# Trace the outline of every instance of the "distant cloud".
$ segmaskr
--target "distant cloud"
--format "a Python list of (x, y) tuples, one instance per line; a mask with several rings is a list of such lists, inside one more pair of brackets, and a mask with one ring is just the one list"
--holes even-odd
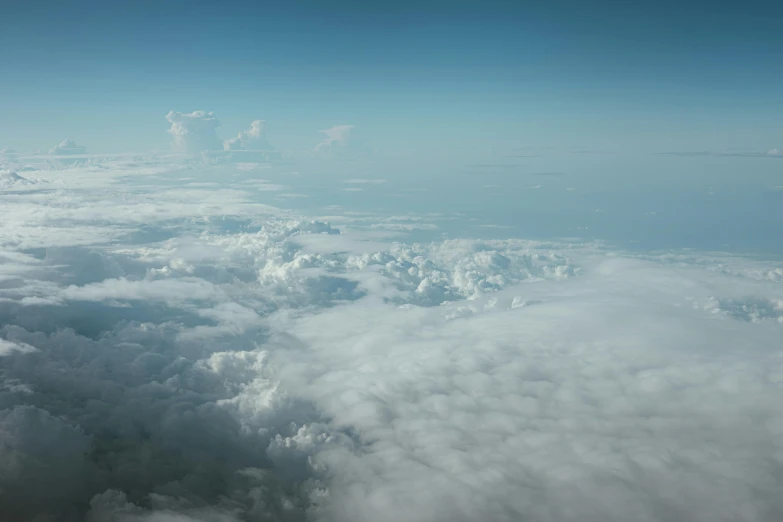
[(694, 157), (702, 156), (723, 157), (754, 157), (763, 158), (768, 157), (779, 158), (783, 158), (783, 153), (780, 149), (774, 148), (766, 152), (754, 151), (727, 151), (723, 152), (703, 151), (685, 151), (663, 152), (656, 153), (656, 155), (671, 156)]
[(315, 149), (317, 151), (329, 150), (335, 147), (347, 146), (350, 140), (350, 134), (354, 127), (353, 125), (338, 125), (327, 129), (319, 131), (327, 136), (326, 138), (317, 145)]
[(266, 122), (262, 120), (256, 120), (251, 123), (251, 127), (245, 131), (240, 131), (236, 137), (223, 141), (223, 149), (226, 151), (238, 151), (251, 152), (261, 156), (268, 161), (281, 159), (281, 155), (268, 141), (266, 135)]
[[(679, 520), (783, 520), (778, 471), (783, 448), (783, 364), (779, 348), (783, 324), (783, 266), (777, 261), (695, 251), (626, 253), (601, 242), (513, 239), (518, 224), (490, 197), (492, 216), (448, 205), (449, 192), (460, 190), (474, 202), (484, 182), (433, 187), (429, 213), (346, 192), (344, 209), (318, 197), (303, 209), (335, 213), (316, 222), (271, 202), (344, 188), (403, 193), (405, 179), (372, 185), (387, 170), (302, 167), (299, 180), (287, 168), (237, 175), (248, 163), (182, 169), (181, 157), (156, 157), (100, 158), (65, 175), (46, 169), (34, 174), (54, 190), (16, 190), (0, 198), (0, 520), (119, 522), (359, 521), (392, 522)], [(585, 184), (566, 175), (551, 196)], [(244, 156), (246, 151), (216, 149), (215, 157)], [(557, 235), (574, 230), (579, 220), (554, 227)], [(629, 240), (652, 229), (634, 229), (629, 221)], [(50, 156), (49, 161), (78, 160), (80, 156)], [(550, 220), (547, 206), (537, 214), (532, 219)], [(313, 172), (331, 172), (330, 180), (314, 179)], [(544, 181), (528, 177), (516, 189)], [(656, 208), (646, 200), (637, 213)], [(428, 190), (414, 182), (408, 192)], [(508, 189), (511, 205), (519, 191)], [(12, 185), (22, 176), (7, 174)]]
[(368, 152), (368, 149), (361, 144), (354, 135), (353, 129), (356, 128), (352, 125), (338, 125), (327, 129), (319, 131), (327, 137), (315, 146), (314, 152), (320, 156), (345, 159), (362, 155)]
[(200, 111), (195, 111), (191, 113), (185, 113), (170, 111), (165, 118), (172, 124), (168, 132), (174, 137), (173, 144), (174, 148), (191, 153), (201, 152), (207, 150), (218, 150), (223, 148), (214, 130), (221, 124), (212, 112)]
[(483, 164), (471, 164), (465, 166), (473, 169), (515, 169), (525, 167), (525, 165), (521, 164), (494, 164), (487, 163)]
[(376, 185), (386, 183), (387, 180), (383, 179), (348, 179), (343, 181), (343, 183), (350, 184), (363, 184)]
[(23, 177), (13, 171), (5, 169), (0, 169), (0, 189), (15, 188), (28, 185), (34, 185), (36, 182)]
[(62, 155), (66, 156), (71, 155), (81, 155), (86, 153), (86, 148), (78, 145), (71, 140), (66, 139), (58, 145), (49, 150), (49, 154), (54, 155)]
[(14, 161), (18, 158), (18, 154), (16, 150), (12, 148), (5, 148), (0, 151), (0, 158), (7, 161)]
[(610, 155), (615, 153), (607, 150), (598, 149), (582, 148), (574, 148), (569, 151), (573, 154), (589, 154)]
[(267, 139), (265, 130), (266, 122), (262, 120), (256, 120), (251, 123), (251, 127), (245, 131), (240, 131), (236, 137), (224, 141), (223, 146), (224, 150), (268, 150), (273, 148), (269, 143)]

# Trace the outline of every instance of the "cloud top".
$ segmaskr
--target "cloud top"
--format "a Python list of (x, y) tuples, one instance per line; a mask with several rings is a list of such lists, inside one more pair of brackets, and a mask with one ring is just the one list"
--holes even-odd
[(231, 152), (243, 152), (239, 159), (248, 160), (258, 159), (262, 161), (273, 161), (281, 159), (281, 154), (269, 142), (266, 135), (266, 122), (263, 120), (256, 120), (251, 123), (250, 128), (244, 131), (240, 131), (237, 136), (224, 141), (223, 146), (224, 151)]
[(168, 131), (173, 137), (173, 148), (190, 153), (196, 153), (208, 150), (218, 150), (222, 148), (215, 129), (220, 126), (219, 120), (210, 112), (201, 110), (188, 113), (170, 111), (165, 118), (172, 124)]
[(49, 150), (49, 154), (53, 155), (64, 156), (77, 155), (81, 155), (86, 153), (86, 148), (78, 145), (73, 141), (69, 139), (66, 139), (58, 145)]
[(240, 131), (236, 137), (223, 141), (224, 150), (272, 150), (273, 148), (269, 143), (266, 136), (266, 122), (263, 120), (256, 120), (251, 123), (250, 128), (245, 131)]
[(344, 155), (356, 149), (356, 142), (352, 135), (354, 127), (353, 125), (337, 125), (330, 128), (319, 131), (326, 137), (316, 145), (314, 151), (319, 154), (326, 155)]

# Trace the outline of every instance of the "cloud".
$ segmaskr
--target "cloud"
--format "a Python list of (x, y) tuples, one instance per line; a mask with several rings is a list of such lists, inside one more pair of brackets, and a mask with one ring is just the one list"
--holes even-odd
[(251, 123), (251, 127), (245, 131), (240, 131), (236, 137), (223, 141), (223, 147), (225, 151), (240, 152), (244, 153), (237, 156), (241, 161), (251, 161), (258, 158), (262, 161), (278, 161), (282, 159), (281, 155), (268, 141), (266, 135), (266, 122), (262, 120), (256, 120)]
[(11, 354), (14, 352), (18, 352), (27, 353), (35, 351), (35, 348), (26, 344), (22, 343), (16, 343), (5, 340), (0, 337), (0, 357)]
[(353, 178), (355, 179), (348, 179), (343, 181), (343, 183), (348, 184), (373, 185), (378, 185), (383, 184), (388, 181), (384, 179), (359, 179)]
[(317, 145), (315, 149), (317, 151), (323, 151), (330, 150), (337, 147), (345, 147), (349, 144), (351, 132), (355, 127), (352, 125), (338, 125), (327, 129), (319, 131), (327, 137)]
[[(443, 308), (396, 307), (369, 299), (276, 325), (296, 335), (299, 348), (273, 352), (271, 363), (283, 377), (283, 385), (320, 404), (332, 419), (329, 434), (350, 428), (363, 442), (360, 452), (344, 447), (302, 450), (314, 472), (330, 485), (320, 520), (596, 520), (700, 520), (771, 520), (783, 512), (770, 460), (781, 448), (771, 435), (783, 429), (783, 419), (776, 407), (782, 382), (763, 378), (772, 363), (776, 377), (783, 368), (767, 350), (780, 331), (710, 317), (700, 308), (688, 306), (688, 295), (706, 295), (718, 280), (706, 274), (625, 260), (608, 260), (594, 265), (591, 275), (561, 283), (556, 281), (521, 287)], [(760, 426), (752, 419), (761, 412), (776, 427)]]
[(18, 188), (27, 186), (36, 185), (35, 181), (28, 179), (19, 175), (15, 172), (10, 170), (0, 169), (0, 189), (5, 189)]
[(71, 140), (66, 139), (58, 145), (49, 150), (49, 155), (61, 156), (82, 155), (86, 153), (86, 148), (78, 145)]
[(774, 158), (783, 157), (779, 149), (772, 149), (766, 152), (754, 151), (727, 151), (723, 152), (703, 151), (692, 151), (664, 152), (656, 153), (657, 155), (676, 156), (690, 157), (695, 156), (735, 157), (757, 157), (761, 158), (766, 157), (770, 157)]
[[(710, 253), (630, 253), (590, 243), (485, 239), (413, 240), (404, 232), (429, 230), (453, 216), (357, 213), (331, 206), (332, 224), (258, 203), (264, 181), (231, 167), (181, 164), (160, 158), (103, 161), (61, 173), (40, 169), (46, 189), (0, 194), (0, 520), (79, 522), (427, 521), (779, 520), (783, 515), (778, 476), (783, 462), (783, 363), (778, 352), (783, 326), (783, 270), (779, 262)], [(464, 217), (451, 230), (474, 226)]]
[(246, 131), (240, 131), (236, 137), (224, 141), (224, 150), (270, 150), (272, 147), (267, 140), (265, 128), (266, 122), (262, 120), (256, 120), (251, 123), (251, 127)]
[(19, 154), (15, 149), (9, 148), (5, 148), (0, 151), (0, 168), (5, 164), (17, 164), (19, 159)]
[(370, 150), (362, 144), (360, 140), (356, 138), (353, 125), (339, 125), (320, 131), (326, 137), (316, 145), (314, 152), (318, 155), (322, 157), (338, 159), (351, 159), (366, 155)]
[(173, 137), (173, 148), (190, 153), (198, 153), (208, 150), (222, 150), (221, 144), (214, 130), (221, 125), (212, 112), (200, 111), (195, 111), (191, 113), (185, 113), (170, 111), (165, 118), (172, 124), (168, 131)]

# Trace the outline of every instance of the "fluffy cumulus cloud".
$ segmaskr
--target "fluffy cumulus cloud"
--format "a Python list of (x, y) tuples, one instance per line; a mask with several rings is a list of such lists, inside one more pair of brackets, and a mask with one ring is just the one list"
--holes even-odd
[(267, 139), (265, 130), (266, 122), (262, 120), (256, 120), (251, 123), (251, 127), (246, 131), (240, 131), (236, 137), (224, 141), (224, 150), (268, 150), (272, 148)]
[[(61, 522), (436, 521), (773, 521), (782, 520), (783, 402), (783, 268), (779, 263), (697, 252), (632, 254), (589, 243), (480, 239), (412, 239), (435, 224), (424, 216), (335, 215), (330, 223), (259, 202), (274, 191), (252, 191), (254, 175), (228, 166), (198, 167), (139, 159), (73, 168), (65, 185), (56, 171), (40, 168), (34, 190), (0, 191), (0, 520)], [(183, 128), (210, 115), (177, 119)]]
[(190, 153), (198, 153), (209, 150), (217, 150), (222, 149), (220, 141), (217, 136), (216, 131), (220, 123), (213, 113), (199, 110), (189, 113), (170, 111), (165, 118), (172, 124), (168, 131), (173, 137), (173, 145), (176, 149)]
[(49, 150), (49, 154), (57, 156), (61, 156), (82, 155), (86, 153), (86, 148), (78, 145), (74, 141), (66, 139), (58, 145)]
[(27, 186), (34, 185), (35, 181), (28, 179), (9, 169), (0, 169), (0, 189), (8, 189), (19, 188)]
[(262, 160), (270, 161), (279, 160), (282, 156), (269, 142), (266, 135), (266, 122), (262, 120), (256, 120), (251, 123), (251, 127), (245, 131), (240, 131), (236, 137), (223, 141), (223, 147), (225, 151), (240, 151), (245, 154), (238, 155), (239, 158), (254, 160), (256, 156), (260, 156)]

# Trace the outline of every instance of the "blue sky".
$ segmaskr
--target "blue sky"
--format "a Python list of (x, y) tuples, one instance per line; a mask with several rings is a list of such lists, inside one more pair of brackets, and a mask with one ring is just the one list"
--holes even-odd
[(476, 156), (521, 145), (608, 148), (618, 151), (722, 150), (734, 147), (766, 151), (783, 143), (783, 105), (779, 99), (783, 76), (783, 43), (779, 23), (783, 8), (772, 2), (746, 2), (718, 9), (708, 2), (661, 2), (642, 6), (619, 2), (344, 2), (294, 2), (282, 6), (260, 2), (62, 2), (34, 1), (6, 6), (0, 24), (0, 45), (4, 51), (3, 80), (0, 84), (0, 146), (46, 149), (68, 136), (94, 152), (159, 149), (169, 144), (164, 115), (169, 111), (212, 110), (221, 121), (220, 137), (228, 138), (258, 118), (268, 120), (270, 141), (284, 149), (308, 149), (320, 140), (318, 130), (340, 124), (355, 124), (357, 133), (379, 150), (426, 150), (441, 158), (453, 151), (475, 150)]

